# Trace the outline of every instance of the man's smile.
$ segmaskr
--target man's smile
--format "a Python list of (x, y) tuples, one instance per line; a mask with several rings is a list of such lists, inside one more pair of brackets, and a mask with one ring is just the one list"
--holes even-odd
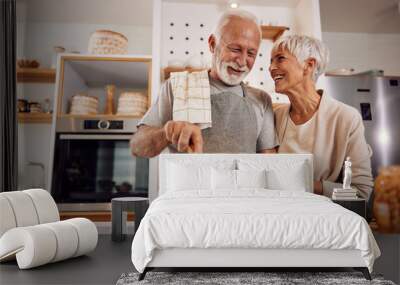
[(245, 71), (233, 68), (234, 67), (228, 66), (227, 68), (230, 74), (239, 75), (243, 74)]

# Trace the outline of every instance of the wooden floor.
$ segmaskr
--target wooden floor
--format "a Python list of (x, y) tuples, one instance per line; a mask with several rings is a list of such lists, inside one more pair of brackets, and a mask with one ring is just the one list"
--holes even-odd
[(111, 235), (100, 235), (97, 247), (94, 251), (86, 256), (79, 257), (26, 270), (19, 270), (15, 261), (0, 264), (0, 285), (30, 284), (115, 284), (122, 273), (135, 271), (130, 258), (131, 248), (132, 236), (128, 237), (123, 243), (111, 242)]

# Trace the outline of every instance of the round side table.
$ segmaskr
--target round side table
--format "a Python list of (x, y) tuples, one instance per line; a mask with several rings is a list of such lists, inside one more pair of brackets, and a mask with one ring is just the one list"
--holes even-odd
[(124, 230), (126, 227), (126, 215), (123, 213), (126, 212), (131, 211), (135, 213), (135, 233), (138, 228), (140, 223), (146, 212), (149, 205), (149, 199), (141, 197), (122, 197), (118, 198), (114, 198), (111, 200), (112, 206), (112, 241), (123, 241), (125, 238)]

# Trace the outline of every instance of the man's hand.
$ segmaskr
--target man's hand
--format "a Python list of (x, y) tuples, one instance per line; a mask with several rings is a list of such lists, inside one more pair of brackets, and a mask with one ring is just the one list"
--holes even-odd
[(186, 152), (190, 153), (192, 152), (199, 153), (203, 153), (203, 140), (200, 129), (198, 126), (191, 123), (180, 121), (168, 121), (164, 126), (164, 132), (167, 140), (171, 143), (177, 146), (177, 150), (180, 152)]

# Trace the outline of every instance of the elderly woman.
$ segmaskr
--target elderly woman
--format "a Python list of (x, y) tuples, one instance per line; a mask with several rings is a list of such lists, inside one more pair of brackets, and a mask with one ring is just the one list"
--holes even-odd
[(359, 196), (368, 199), (372, 191), (373, 181), (371, 171), (371, 151), (365, 139), (363, 122), (361, 116), (357, 110), (334, 99), (321, 90), (316, 90), (316, 82), (319, 76), (323, 73), (328, 61), (328, 49), (318, 40), (310, 37), (293, 35), (281, 39), (275, 42), (271, 54), (271, 63), (269, 70), (275, 84), (275, 91), (286, 95), (291, 103), (279, 106), (275, 110), (276, 128), (280, 144), (278, 153), (312, 153), (314, 157), (314, 193), (331, 197), (333, 189), (342, 187), (342, 168), (346, 157), (350, 157), (352, 162), (352, 187), (358, 191)]

